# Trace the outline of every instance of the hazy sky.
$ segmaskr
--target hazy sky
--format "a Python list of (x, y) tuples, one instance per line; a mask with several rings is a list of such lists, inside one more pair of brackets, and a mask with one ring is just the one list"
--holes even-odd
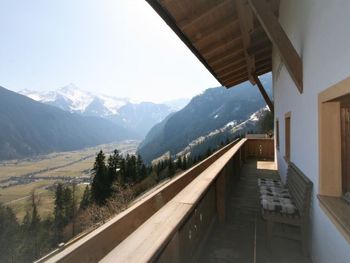
[(85, 90), (122, 97), (159, 102), (165, 100), (184, 97), (191, 97), (209, 87), (220, 85), (175, 34), (144, 0), (0, 0), (0, 86), (16, 91), (21, 89), (52, 90), (72, 83)]

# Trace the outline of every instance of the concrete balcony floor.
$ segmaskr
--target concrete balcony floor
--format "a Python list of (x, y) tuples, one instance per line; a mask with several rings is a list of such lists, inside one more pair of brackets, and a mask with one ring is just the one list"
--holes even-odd
[[(265, 223), (260, 214), (259, 197), (257, 186), (257, 178), (265, 176), (278, 176), (274, 162), (252, 160), (248, 160), (243, 167), (240, 179), (235, 184), (228, 198), (225, 223), (221, 223), (216, 220), (208, 236), (197, 257), (197, 262), (213, 262), (266, 263), (307, 263), (312, 262), (307, 257), (303, 256), (300, 242), (295, 240), (274, 236), (271, 245), (271, 249), (268, 249), (266, 237)], [(282, 233), (292, 236), (298, 233), (299, 229), (287, 226), (275, 225), (274, 234)]]

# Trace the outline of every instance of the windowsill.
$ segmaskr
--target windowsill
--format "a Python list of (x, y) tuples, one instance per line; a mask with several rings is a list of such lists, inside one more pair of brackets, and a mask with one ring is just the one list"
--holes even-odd
[(341, 198), (337, 197), (333, 197), (318, 195), (318, 197), (320, 204), (321, 208), (325, 211), (326, 214), (331, 220), (349, 243), (350, 243), (350, 204)]

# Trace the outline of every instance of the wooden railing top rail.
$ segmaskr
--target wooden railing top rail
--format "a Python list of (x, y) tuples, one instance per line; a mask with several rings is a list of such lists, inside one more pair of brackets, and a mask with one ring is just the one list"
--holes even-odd
[(166, 245), (170, 240), (175, 232), (179, 229), (186, 218), (192, 211), (211, 185), (219, 175), (226, 165), (245, 143), (248, 139), (242, 139), (199, 175), (179, 193), (163, 207), (115, 248), (105, 257), (100, 261), (103, 262), (131, 262), (149, 262), (157, 258)]
[(99, 260), (126, 238), (143, 223), (154, 214), (187, 185), (214, 162), (228, 151), (232, 152), (232, 149), (236, 149), (235, 143), (242, 143), (237, 140), (215, 152), (215, 153), (180, 175), (166, 183), (150, 194), (134, 203), (130, 207), (96, 229), (87, 234), (75, 239), (73, 243), (71, 242), (66, 245), (61, 249), (39, 260), (38, 262), (77, 262), (77, 260), (81, 262), (95, 262)]

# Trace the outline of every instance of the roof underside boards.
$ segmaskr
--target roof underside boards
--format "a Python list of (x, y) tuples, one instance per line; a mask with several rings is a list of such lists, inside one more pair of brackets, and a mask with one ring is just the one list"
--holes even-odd
[[(254, 81), (254, 75), (258, 76), (271, 71), (272, 67), (272, 45), (264, 30), (257, 19), (253, 14), (246, 0), (146, 0), (191, 50), (221, 84), (227, 87), (231, 87), (248, 80)], [(278, 15), (279, 0), (269, 0), (269, 6), (273, 12)]]

